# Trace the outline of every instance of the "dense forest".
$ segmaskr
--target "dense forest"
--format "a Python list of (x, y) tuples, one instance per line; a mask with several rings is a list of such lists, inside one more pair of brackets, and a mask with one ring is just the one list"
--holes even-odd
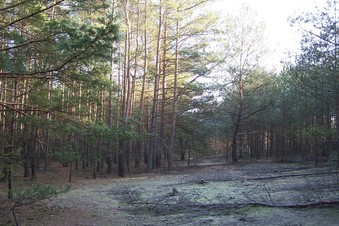
[(261, 63), (266, 51), (262, 22), (256, 19), (251, 9), (244, 7), (239, 15), (221, 18), (210, 10), (211, 1), (203, 0), (104, 0), (14, 0), (0, 2), (0, 134), (0, 179), (8, 182), (9, 198), (11, 194), (13, 169), (22, 170), (22, 176), (36, 179), (38, 168), (47, 171), (50, 162), (59, 162), (69, 169), (69, 181), (73, 170), (91, 169), (94, 179), (99, 171), (124, 177), (132, 168), (140, 168), (149, 173), (158, 168), (165, 166), (168, 171), (173, 170), (173, 161), (218, 155), (235, 164), (243, 159), (273, 159), (279, 161), (330, 161), (339, 166), (337, 141), (339, 137), (339, 71), (337, 63), (338, 39), (337, 9), (335, 0), (329, 0), (324, 8), (320, 8), (315, 13), (295, 16), (289, 21), (303, 32), (300, 54), (285, 63), (282, 71), (269, 70)]

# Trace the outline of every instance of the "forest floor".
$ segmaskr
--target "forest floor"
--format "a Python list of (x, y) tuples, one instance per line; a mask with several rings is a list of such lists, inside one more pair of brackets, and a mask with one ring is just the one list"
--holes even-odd
[[(266, 161), (251, 163), (240, 163), (236, 165), (221, 163), (207, 163), (190, 167), (176, 166), (176, 171), (169, 173), (137, 174), (122, 178), (102, 176), (95, 180), (89, 178), (83, 173), (74, 173), (71, 190), (58, 196), (29, 205), (21, 206), (16, 209), (17, 218), (20, 225), (339, 225), (339, 179), (335, 169), (324, 165), (315, 167), (314, 165), (297, 163), (274, 163)], [(55, 185), (67, 184), (67, 169), (55, 166), (50, 168), (49, 172), (38, 174), (39, 180), (48, 183)], [(9, 208), (11, 204), (5, 199), (4, 186), (1, 182), (0, 193), (0, 225), (14, 225), (14, 220)], [(27, 180), (26, 184), (33, 183)]]

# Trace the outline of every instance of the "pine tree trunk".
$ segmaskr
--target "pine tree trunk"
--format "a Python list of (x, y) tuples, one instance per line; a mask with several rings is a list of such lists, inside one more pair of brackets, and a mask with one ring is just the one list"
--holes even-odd
[[(339, 169), (339, 89), (338, 91), (339, 85), (339, 79), (338, 77), (337, 86), (338, 86), (336, 90), (336, 122), (335, 120), (336, 124), (336, 147), (337, 157), (337, 161), (336, 168)], [(339, 75), (337, 75), (338, 76), (339, 78)]]
[(119, 142), (118, 159), (118, 175), (119, 177), (123, 177), (125, 176), (126, 166), (125, 168), (126, 163), (125, 156), (125, 150), (124, 152), (125, 146), (125, 141), (121, 140)]
[(235, 127), (232, 139), (232, 161), (233, 163), (237, 163), (238, 162), (237, 151), (237, 141), (238, 133), (240, 128), (239, 124), (236, 124)]
[(108, 167), (107, 171), (110, 176), (113, 172), (112, 156), (111, 158), (111, 156), (107, 156), (107, 163)]
[(151, 171), (155, 166), (155, 162), (154, 160), (157, 147), (156, 142), (157, 144), (157, 128), (158, 106), (158, 95), (159, 87), (160, 65), (160, 56), (161, 42), (162, 20), (162, 1), (160, 1), (159, 11), (158, 32), (157, 40), (156, 61), (155, 63), (156, 67), (156, 72), (154, 76), (153, 104), (152, 107), (150, 131), (151, 136), (147, 153), (147, 172), (150, 173)]
[(241, 103), (238, 110), (237, 117), (236, 121), (234, 126), (235, 126), (232, 139), (232, 161), (233, 163), (237, 163), (238, 162), (237, 149), (237, 141), (238, 135), (240, 131), (240, 126), (242, 114), (242, 103)]
[[(9, 131), (9, 140), (6, 152), (5, 153), (10, 156), (13, 154), (13, 149), (15, 144), (15, 140), (16, 120), (17, 115), (16, 111), (17, 105), (18, 85), (18, 79), (14, 79), (13, 83), (12, 99), (13, 107), (14, 108), (11, 113), (11, 119)], [(12, 164), (9, 160), (6, 165), (7, 165), (6, 170), (7, 174), (8, 190), (8, 198), (11, 199), (13, 195), (12, 186)]]
[(70, 162), (69, 171), (69, 182), (73, 181), (72, 180), (72, 173), (73, 165), (73, 161)]
[[(144, 53), (143, 66), (143, 71), (141, 88), (140, 99), (139, 112), (140, 116), (139, 119), (140, 121), (138, 125), (138, 133), (141, 135), (144, 129), (144, 112), (145, 114), (144, 107), (144, 103), (145, 90), (146, 78), (148, 74), (148, 52), (147, 47), (148, 49), (147, 40), (148, 37), (147, 32), (147, 4), (148, 4), (147, 0), (145, 0), (144, 5), (144, 29), (143, 33), (144, 43), (144, 50), (143, 48)], [(145, 141), (143, 137), (141, 137), (138, 142), (135, 153), (135, 166), (138, 167), (140, 166), (142, 153), (144, 153), (145, 149)], [(146, 162), (146, 157), (145, 160)]]
[(169, 146), (168, 155), (168, 171), (172, 170), (173, 164), (174, 145), (175, 141), (176, 119), (177, 121), (177, 101), (178, 97), (177, 90), (178, 76), (179, 56), (179, 52), (178, 54), (179, 48), (179, 40), (178, 36), (179, 32), (179, 23), (177, 19), (176, 24), (176, 31), (175, 50), (175, 62), (173, 88), (173, 92), (172, 113), (172, 118), (170, 136)]
[(35, 163), (33, 161), (31, 164), (31, 180), (35, 180), (36, 178), (36, 173), (37, 167)]
[(166, 26), (166, 22), (163, 23), (165, 23), (164, 27), (163, 44), (162, 70), (161, 87), (161, 95), (160, 116), (160, 143), (159, 147), (156, 152), (156, 168), (160, 168), (161, 166), (161, 155), (166, 152), (166, 148), (165, 127), (165, 115), (166, 95), (166, 47), (166, 31), (167, 27)]

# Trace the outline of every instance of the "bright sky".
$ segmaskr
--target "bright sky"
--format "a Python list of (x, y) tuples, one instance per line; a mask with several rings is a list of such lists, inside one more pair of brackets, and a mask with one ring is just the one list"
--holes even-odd
[(288, 52), (293, 52), (298, 51), (301, 36), (296, 27), (291, 27), (288, 21), (288, 17), (298, 15), (303, 12), (314, 11), (316, 6), (320, 6), (327, 2), (325, 0), (216, 0), (217, 8), (223, 13), (233, 13), (239, 10), (240, 6), (245, 4), (258, 13), (258, 20), (265, 20), (266, 34), (268, 41), (268, 46), (272, 52), (269, 58), (270, 66), (281, 70), (280, 61), (286, 59)]

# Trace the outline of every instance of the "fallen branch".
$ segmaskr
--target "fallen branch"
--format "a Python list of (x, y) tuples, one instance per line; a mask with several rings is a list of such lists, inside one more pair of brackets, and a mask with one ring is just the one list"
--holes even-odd
[(246, 180), (262, 180), (273, 179), (289, 177), (298, 177), (313, 176), (318, 175), (335, 174), (339, 174), (339, 171), (334, 171), (330, 172), (318, 172), (312, 173), (296, 174), (292, 174), (280, 175), (274, 176), (262, 177), (258, 177), (246, 178)]
[(335, 205), (339, 204), (339, 200), (321, 200), (323, 201), (313, 202), (304, 203), (286, 204), (282, 203), (280, 204), (256, 202), (254, 203), (245, 203), (239, 205), (243, 206), (259, 206), (277, 208), (304, 208), (317, 206), (328, 205)]
[(273, 202), (271, 196), (271, 195), (267, 189), (265, 185), (265, 183), (263, 186), (269, 197), (271, 203), (273, 204)]
[(337, 205), (339, 204), (339, 200), (323, 200), (321, 201), (316, 202), (300, 203), (292, 203), (288, 204), (284, 203), (275, 203), (277, 204), (260, 202), (238, 203), (216, 203), (206, 204), (198, 203), (192, 204), (194, 203), (177, 204), (163, 203), (159, 204), (158, 202), (136, 202), (130, 204), (137, 205), (146, 205), (157, 206), (159, 209), (159, 206), (175, 206), (179, 207), (179, 206), (191, 208), (217, 208), (215, 209), (222, 208), (240, 208), (248, 206), (258, 206), (276, 208), (303, 208), (327, 205)]

